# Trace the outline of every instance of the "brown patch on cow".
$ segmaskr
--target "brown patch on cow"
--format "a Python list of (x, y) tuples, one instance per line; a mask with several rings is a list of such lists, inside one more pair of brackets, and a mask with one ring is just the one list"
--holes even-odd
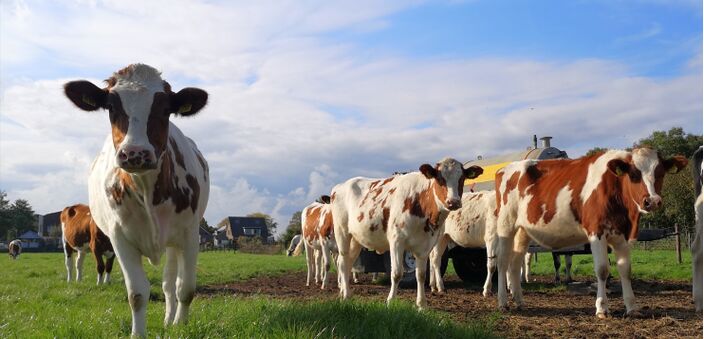
[(382, 224), (384, 232), (386, 232), (388, 228), (388, 224), (390, 216), (390, 209), (388, 208), (383, 208), (382, 211)]
[(328, 210), (327, 210), (323, 212), (323, 222), (320, 229), (319, 234), (324, 237), (330, 237), (332, 234), (334, 230), (334, 226), (332, 217), (332, 213)]
[(127, 133), (129, 126), (129, 118), (124, 109), (120, 97), (118, 93), (109, 93), (108, 96), (109, 118), (111, 125), (111, 131), (113, 143), (116, 150), (123, 141)]
[(406, 225), (404, 221), (401, 221), (397, 223), (396, 226), (396, 227), (401, 229), (405, 228)]
[[(150, 143), (154, 149), (157, 160), (166, 149), (166, 145), (169, 133), (169, 108), (170, 104), (168, 95), (162, 92), (158, 92), (154, 94), (153, 102), (147, 123), (147, 136)], [(178, 162), (178, 155), (176, 155), (177, 160)]]
[(316, 237), (316, 231), (318, 224), (319, 226), (321, 211), (321, 206), (314, 206), (316, 207), (309, 208), (305, 211), (306, 213), (305, 217), (306, 217), (305, 223), (302, 228), (303, 237), (309, 240), (309, 241), (313, 241)]
[(173, 138), (169, 138), (169, 142), (172, 148), (173, 153), (175, 157), (176, 162), (181, 168), (186, 169), (184, 158), (183, 154), (180, 151), (177, 144)]
[(204, 181), (208, 181), (208, 178), (207, 178), (209, 170), (206, 162), (202, 155), (199, 151), (196, 151), (196, 155), (197, 159), (201, 166), (203, 171), (203, 175)]
[(505, 205), (508, 201), (508, 194), (517, 187), (518, 181), (520, 174), (519, 172), (514, 172), (512, 176), (509, 179), (506, 184), (506, 189), (503, 194), (503, 202)]
[(402, 212), (410, 211), (412, 208), (414, 204), (414, 197), (408, 197), (404, 199), (404, 205), (402, 209)]
[(372, 182), (371, 181), (370, 188), (370, 189), (374, 189), (380, 182), (380, 180), (376, 180)]
[(108, 189), (108, 193), (112, 198), (117, 205), (121, 205), (123, 201), (125, 194), (129, 196), (131, 195), (131, 192), (136, 192), (136, 186), (130, 174), (125, 171), (118, 168), (114, 170), (117, 181)]
[(372, 223), (370, 226), (370, 231), (373, 232), (377, 230), (379, 228), (377, 224), (376, 223)]
[(393, 188), (388, 191), (388, 195), (392, 195), (396, 190), (395, 186), (394, 188)]
[(382, 184), (382, 186), (387, 184), (394, 180), (396, 178), (394, 177), (390, 177), (386, 179), (382, 182), (381, 186)]
[(496, 207), (494, 211), (494, 217), (498, 217), (502, 204), (500, 187), (503, 179), (503, 174), (504, 174), (503, 170), (500, 170), (496, 173), (495, 178), (494, 185), (495, 191), (494, 189), (495, 195)]
[(359, 223), (360, 222), (364, 219), (364, 212), (360, 212), (360, 213), (357, 219), (358, 219)]
[[(192, 191), (187, 187), (181, 187), (179, 184), (179, 178), (175, 173), (174, 164), (171, 152), (167, 150), (164, 154), (161, 168), (154, 186), (152, 201), (152, 205), (159, 205), (170, 198), (175, 207), (175, 212), (178, 213), (190, 206), (195, 210), (197, 203), (199, 192)], [(187, 185), (191, 186), (188, 177), (186, 177)], [(196, 179), (189, 175), (194, 182)], [(193, 187), (197, 188), (197, 182)], [(195, 204), (192, 202), (195, 198)]]
[(331, 203), (335, 201), (336, 196), (336, 192), (333, 192), (331, 196)]
[(374, 215), (375, 209), (373, 208), (369, 210), (368, 215), (369, 220), (373, 220), (372, 219)]
[(197, 180), (192, 175), (188, 174), (186, 177), (186, 180), (188, 185), (191, 190), (191, 200), (190, 205), (192, 209), (193, 213), (195, 213), (198, 206), (199, 197), (200, 191), (200, 187)]
[(484, 195), (480, 194), (476, 194), (472, 195), (469, 199), (469, 201), (476, 200), (474, 199), (479, 199)]

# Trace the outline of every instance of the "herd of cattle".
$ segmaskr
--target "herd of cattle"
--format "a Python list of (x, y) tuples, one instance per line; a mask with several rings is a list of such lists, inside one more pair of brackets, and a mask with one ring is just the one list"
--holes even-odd
[[(427, 307), (425, 288), (426, 265), (430, 259), (430, 284), (432, 291), (445, 291), (439, 266), (441, 256), (450, 241), (465, 247), (486, 247), (488, 273), (483, 295), (491, 294), (491, 273), (498, 269), (498, 304), (501, 309), (508, 309), (507, 290), (511, 292), (516, 308), (523, 307), (520, 274), (530, 239), (547, 248), (560, 248), (588, 242), (591, 246), (598, 283), (596, 315), (604, 318), (608, 313), (605, 285), (609, 272), (607, 247), (611, 246), (615, 252), (627, 314), (638, 311), (631, 285), (629, 242), (636, 239), (639, 216), (662, 206), (661, 191), (664, 174), (681, 170), (688, 162), (685, 157), (662, 158), (657, 152), (647, 148), (639, 148), (632, 151), (610, 151), (573, 160), (521, 161), (509, 164), (497, 173), (494, 192), (463, 193), (464, 182), (481, 174), (483, 170), (475, 165), (465, 169), (458, 160), (446, 158), (434, 165), (422, 164), (418, 171), (379, 179), (355, 177), (335, 186), (329, 195), (303, 209), (303, 246), (307, 249), (308, 285), (314, 270), (326, 289), (332, 252), (337, 252), (338, 282), (341, 298), (349, 299), (351, 269), (363, 246), (381, 253), (389, 251), (391, 259), (391, 288), (387, 301), (395, 297), (402, 274), (404, 250), (412, 253), (416, 260), (417, 307)], [(72, 281), (72, 253), (77, 252), (75, 280), (81, 280), (84, 252), (92, 251), (97, 261), (98, 283), (109, 281), (113, 260), (117, 257), (124, 276), (132, 318), (132, 334), (144, 336), (149, 285), (142, 263), (143, 256), (155, 265), (166, 252), (162, 286), (165, 297), (165, 326), (186, 322), (195, 290), (196, 259), (198, 252), (198, 226), (207, 205), (209, 193), (209, 167), (194, 142), (169, 121), (169, 115), (192, 116), (205, 106), (209, 95), (201, 89), (187, 87), (175, 93), (156, 69), (144, 64), (134, 64), (113, 73), (104, 89), (84, 80), (68, 82), (64, 87), (66, 96), (78, 107), (86, 111), (108, 110), (111, 127), (102, 149), (92, 164), (89, 179), (89, 205), (67, 206), (61, 214), (68, 281)], [(696, 307), (701, 311), (701, 194), (698, 195), (696, 252), (694, 258)], [(10, 255), (17, 256), (20, 250), (14, 242), (10, 244)], [(700, 176), (701, 147), (696, 172)]]

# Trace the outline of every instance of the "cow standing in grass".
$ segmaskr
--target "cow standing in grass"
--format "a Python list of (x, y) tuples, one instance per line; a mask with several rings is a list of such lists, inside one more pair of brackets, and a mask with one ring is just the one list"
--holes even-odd
[(691, 246), (693, 270), (693, 295), (696, 311), (701, 313), (702, 309), (702, 267), (703, 263), (702, 256), (702, 235), (703, 201), (704, 197), (702, 193), (702, 179), (703, 175), (702, 168), (702, 147), (700, 146), (694, 155), (692, 160), (693, 164), (692, 168), (695, 187), (696, 202), (694, 207), (696, 217), (695, 232), (695, 236)]
[[(110, 276), (115, 258), (113, 248), (109, 238), (99, 229), (92, 218), (88, 205), (78, 204), (64, 208), (60, 216), (62, 231), (62, 237), (65, 256), (65, 263), (67, 271), (67, 282), (73, 281), (73, 253), (77, 251), (77, 257), (75, 263), (75, 267), (76, 273), (75, 280), (79, 282), (82, 278), (83, 266), (83, 262), (88, 251), (92, 252), (96, 260), (97, 278), (97, 284), (106, 283), (110, 282)], [(102, 260), (105, 255), (106, 261)]]
[(9, 255), (14, 261), (18, 258), (21, 253), (22, 250), (21, 241), (16, 239), (9, 243), (8, 249), (9, 251)]
[(107, 81), (107, 87), (102, 89), (85, 80), (68, 82), (65, 86), (65, 95), (78, 107), (87, 111), (108, 109), (111, 129), (100, 152), (91, 166), (89, 181), (89, 193), (90, 209), (97, 226), (110, 237), (123, 272), (132, 314), (132, 335), (145, 336), (146, 309), (150, 293), (150, 285), (142, 264), (143, 255), (154, 265), (158, 264), (162, 255), (166, 253), (162, 284), (166, 307), (164, 325), (186, 323), (196, 284), (196, 263), (199, 246), (199, 224), (207, 204), (209, 192), (209, 177), (207, 164), (193, 141), (185, 136), (169, 119), (170, 115), (192, 116), (205, 106), (208, 96), (205, 91), (195, 88), (187, 88), (175, 93), (156, 69), (144, 64), (133, 64), (115, 73)]
[(608, 245), (613, 248), (622, 285), (623, 296), (627, 314), (633, 314), (638, 311), (630, 279), (631, 268), (629, 243), (637, 240), (639, 215), (655, 210), (663, 204), (660, 195), (664, 176), (669, 171), (677, 172), (687, 165), (687, 159), (681, 156), (664, 159), (654, 150), (646, 148), (637, 148), (632, 151), (622, 151), (614, 150), (573, 160), (561, 159), (536, 161), (528, 160), (511, 163), (497, 172), (495, 183), (496, 187), (498, 244), (497, 249), (498, 285), (498, 304), (500, 309), (507, 309), (506, 275), (508, 271), (514, 300), (518, 308), (523, 306), (522, 290), (520, 284), (520, 266), (531, 238), (542, 246), (554, 249), (590, 242), (598, 284), (596, 315), (603, 319), (608, 313), (606, 282), (609, 274)]
[(323, 195), (318, 201), (314, 202), (303, 209), (301, 216), (302, 226), (302, 237), (294, 252), (294, 255), (300, 255), (304, 246), (306, 253), (306, 260), (308, 272), (306, 282), (306, 286), (310, 286), (311, 277), (314, 276), (315, 284), (321, 283), (321, 289), (326, 289), (332, 253), (337, 253), (337, 248), (333, 233), (333, 225), (332, 214), (330, 208), (330, 197)]
[(403, 250), (409, 250), (416, 258), (417, 299), (416, 303), (419, 308), (425, 308), (427, 304), (424, 291), (424, 285), (428, 255), (442, 231), (442, 225), (449, 212), (460, 208), (464, 179), (477, 177), (482, 171), (477, 165), (465, 170), (457, 160), (446, 158), (435, 165), (423, 164), (419, 171), (384, 179), (354, 178), (333, 187), (331, 199), (335, 235), (339, 251), (338, 264), (340, 292), (343, 299), (349, 298), (351, 294), (349, 283), (351, 269), (363, 246), (381, 253), (389, 250), (391, 259), (391, 289), (387, 299), (388, 303), (395, 297), (403, 272)]

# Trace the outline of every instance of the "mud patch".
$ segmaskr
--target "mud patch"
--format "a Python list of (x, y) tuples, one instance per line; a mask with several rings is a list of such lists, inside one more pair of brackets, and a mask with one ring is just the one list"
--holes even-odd
[[(479, 287), (466, 286), (456, 277), (449, 277), (445, 283), (448, 293), (433, 295), (426, 288), (429, 307), (449, 314), (459, 322), (486, 319), (494, 319), (497, 334), (509, 337), (556, 337), (589, 338), (624, 337), (634, 338), (671, 337), (702, 337), (702, 319), (694, 312), (691, 300), (691, 285), (677, 281), (634, 281), (633, 285), (638, 304), (643, 308), (638, 318), (625, 318), (625, 308), (619, 292), (609, 294), (610, 317), (599, 321), (595, 316), (595, 294), (569, 293), (564, 286), (554, 287), (549, 277), (537, 277), (537, 281), (524, 285), (525, 308), (521, 310), (512, 309), (506, 313), (496, 311), (496, 297), (483, 298)], [(232, 295), (236, 297), (243, 297), (256, 295), (269, 297), (302, 300), (332, 300), (338, 298), (336, 276), (331, 274), (329, 288), (321, 290), (319, 286), (305, 286), (306, 273), (300, 272), (273, 277), (260, 277), (241, 282), (199, 287), (197, 292), (202, 298), (214, 295)], [(371, 275), (363, 275), (359, 284), (353, 284), (353, 295), (358, 298), (384, 301), (388, 293), (389, 286), (371, 284)], [(401, 289), (397, 295), (401, 299), (414, 302), (416, 295), (415, 289)]]

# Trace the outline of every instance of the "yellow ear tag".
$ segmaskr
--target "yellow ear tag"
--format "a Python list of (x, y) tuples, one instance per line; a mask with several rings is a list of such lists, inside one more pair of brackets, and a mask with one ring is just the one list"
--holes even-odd
[(94, 107), (96, 106), (95, 101), (91, 99), (91, 98), (86, 95), (83, 95), (82, 97), (82, 101), (87, 104)]
[(183, 104), (179, 109), (176, 114), (181, 114), (189, 112), (191, 110), (192, 106), (191, 104)]
[(675, 174), (679, 172), (679, 168), (675, 165), (674, 165), (669, 169), (668, 173), (671, 174)]
[(621, 176), (625, 173), (624, 172), (620, 167), (617, 167), (616, 170), (616, 172), (615, 172), (617, 176)]

